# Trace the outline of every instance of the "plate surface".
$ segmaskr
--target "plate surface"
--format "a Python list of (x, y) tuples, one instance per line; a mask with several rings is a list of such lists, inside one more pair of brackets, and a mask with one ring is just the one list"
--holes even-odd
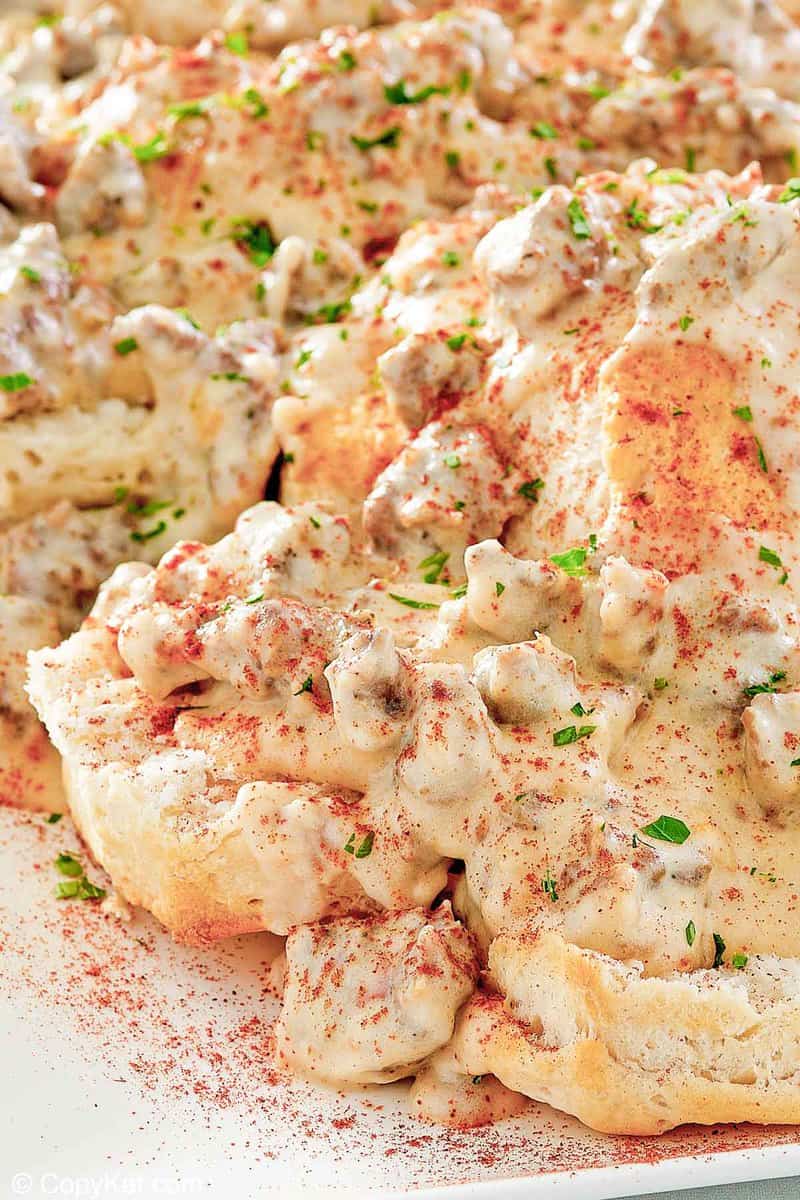
[(604, 1138), (541, 1105), (494, 1127), (461, 1133), (418, 1123), (405, 1113), (402, 1084), (343, 1095), (280, 1077), (271, 1066), (271, 1024), (278, 1008), (268, 982), (275, 941), (267, 935), (235, 940), (202, 952), (175, 945), (151, 919), (138, 914), (128, 923), (103, 913), (96, 904), (55, 900), (55, 854), (80, 847), (68, 818), (51, 827), (42, 816), (0, 809), (0, 1052), (7, 1083), (2, 1090), (0, 1195), (138, 1195), (311, 1196), (318, 1193), (434, 1192), (441, 1197), (607, 1197), (742, 1179), (800, 1174), (798, 1131), (792, 1128), (683, 1129), (658, 1139)]

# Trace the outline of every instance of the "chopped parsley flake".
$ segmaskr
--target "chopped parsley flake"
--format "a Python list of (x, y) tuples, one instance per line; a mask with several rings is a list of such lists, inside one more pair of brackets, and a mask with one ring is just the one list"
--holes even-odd
[(253, 605), (260, 602), (264, 600), (264, 593), (262, 592), (245, 598), (244, 603), (247, 605)]
[(350, 50), (344, 49), (339, 55), (337, 62), (337, 70), (344, 72), (348, 72), (354, 70), (357, 66), (357, 60)]
[(247, 35), (244, 31), (236, 31), (227, 35), (225, 42), (226, 48), (235, 54), (241, 57), (247, 56), (249, 52), (249, 41)]
[(688, 315), (682, 315), (679, 320), (679, 325), (682, 331), (686, 331), (694, 322), (694, 318)]
[(413, 609), (424, 610), (436, 609), (441, 606), (437, 603), (426, 601), (422, 601), (392, 593), (388, 593), (389, 597), (398, 603)]
[(161, 520), (153, 528), (145, 532), (133, 531), (130, 536), (133, 541), (137, 543), (143, 543), (153, 539), (159, 536), (166, 530), (167, 526), (165, 520)]
[(450, 451), (443, 459), (444, 465), (453, 470), (460, 468), (462, 464), (462, 460), (458, 454)]
[(590, 715), (595, 709), (586, 710), (581, 702), (579, 701), (570, 708), (570, 710), (575, 716), (582, 717)]
[(558, 900), (558, 894), (555, 881), (550, 873), (549, 867), (547, 867), (545, 876), (542, 880), (542, 889), (545, 895), (554, 903)]
[(748, 955), (738, 952), (731, 957), (731, 964), (733, 968), (740, 970), (746, 967), (748, 960)]
[(41, 276), (40, 272), (31, 267), (23, 264), (19, 269), (20, 274), (27, 278), (31, 283), (38, 284), (41, 280)]
[(571, 725), (558, 730), (553, 733), (553, 744), (558, 747), (571, 744), (585, 738), (590, 737), (597, 727), (594, 725), (585, 725), (577, 727), (575, 725)]
[(466, 340), (467, 336), (466, 334), (459, 334), (447, 338), (446, 343), (448, 348), (454, 351), (459, 351), (463, 346)]
[(371, 852), (374, 840), (374, 834), (371, 830), (365, 836), (360, 845), (356, 850), (355, 857), (360, 859), (363, 858), (368, 857)]
[(654, 690), (659, 691), (666, 689), (668, 686), (668, 680), (663, 677), (656, 677), (653, 684)]
[(784, 567), (779, 555), (774, 551), (767, 547), (761, 546), (759, 550), (759, 560), (764, 562), (782, 572), (778, 580), (779, 585), (784, 585), (788, 580), (788, 572)]
[(505, 586), (501, 581), (496, 581), (495, 586), (496, 596), (498, 597), (502, 595), (505, 590)]
[(33, 384), (32, 378), (27, 374), (23, 372), (16, 373), (0, 376), (0, 388), (6, 392), (13, 392), (25, 389)]
[(741, 222), (746, 227), (754, 227), (759, 223), (755, 220), (750, 219), (748, 210), (745, 205), (743, 206), (730, 216), (730, 221), (733, 223)]
[(309, 675), (302, 683), (298, 691), (294, 692), (293, 695), (297, 696), (307, 692), (312, 692), (313, 688), (313, 678)]
[(115, 352), (122, 356), (126, 356), (138, 349), (138, 341), (133, 337), (127, 337), (115, 343), (114, 348)]
[(773, 550), (762, 545), (759, 550), (758, 559), (778, 569), (782, 568), (783, 565), (780, 556)]
[(591, 230), (584, 210), (580, 202), (577, 197), (573, 197), (567, 207), (567, 211), (573, 235), (577, 240), (585, 240), (591, 238)]
[(784, 203), (800, 198), (800, 178), (793, 178), (788, 181), (784, 190), (779, 197), (779, 202)]
[(752, 422), (753, 418), (752, 411), (748, 404), (732, 409), (733, 415), (742, 420), (748, 422)]
[(251, 262), (258, 267), (263, 267), (273, 257), (277, 244), (274, 239), (269, 224), (265, 221), (240, 220), (235, 222), (231, 236), (237, 243), (247, 248)]
[(106, 890), (92, 883), (84, 875), (80, 878), (61, 882), (56, 886), (56, 896), (60, 899), (73, 899), (86, 900), (103, 899), (106, 894)]
[(648, 836), (671, 843), (681, 845), (689, 838), (691, 832), (685, 823), (678, 818), (662, 815), (655, 821), (642, 828), (642, 832)]
[(557, 140), (559, 135), (556, 129), (549, 123), (545, 121), (540, 121), (530, 128), (529, 132), (532, 137), (542, 140)]
[[(351, 301), (348, 299), (343, 301), (329, 304), (321, 306), (312, 317), (306, 319), (308, 323), (313, 323), (317, 321), (324, 323), (335, 323), (351, 311), (352, 306)], [(347, 334), (346, 330), (339, 335)], [(346, 336), (341, 340), (347, 340)]]
[(355, 834), (352, 832), (343, 849), (347, 853), (353, 855), (355, 858), (360, 859), (368, 857), (372, 851), (374, 840), (374, 831), (369, 831), (362, 840), (357, 848), (355, 844)]
[(761, 441), (757, 436), (753, 438), (756, 447), (759, 466), (764, 473), (768, 473), (768, 465)]
[(391, 126), (382, 133), (373, 138), (367, 138), (351, 135), (350, 140), (353, 145), (362, 152), (367, 152), (376, 147), (384, 147), (393, 149), (397, 147), (402, 131), (399, 126)]
[(63, 815), (61, 812), (51, 812), (46, 819), (46, 823), (53, 825), (58, 823), (62, 819)]
[[(106, 894), (106, 890), (93, 884), (87, 879), (82, 865), (79, 860), (69, 853), (61, 852), (54, 861), (55, 868), (68, 879), (57, 884), (55, 891), (57, 898), (64, 899), (74, 898), (83, 900), (90, 899), (102, 899)], [(62, 814), (52, 814), (58, 817)]]
[(696, 928), (694, 923), (691, 919), (685, 927), (685, 936), (687, 944), (691, 947), (694, 943), (696, 939)]
[(538, 498), (537, 493), (546, 486), (542, 479), (537, 477), (537, 479), (526, 481), (517, 489), (519, 495), (532, 502), (537, 502)]
[(170, 149), (166, 136), (163, 131), (158, 131), (149, 141), (138, 145), (131, 145), (130, 147), (137, 161), (144, 163), (155, 161), (167, 155)]
[(142, 516), (147, 516), (152, 515), (169, 507), (173, 504), (173, 500), (158, 501), (160, 500), (152, 500), (141, 503), (132, 500), (127, 507), (127, 512), (133, 515)]
[(189, 101), (179, 102), (169, 105), (167, 110), (169, 115), (174, 117), (178, 121), (194, 117), (208, 117), (208, 101), (202, 100)]
[(453, 171), (459, 168), (460, 162), (460, 155), (458, 151), (452, 150), (447, 150), (444, 156), (445, 162), (449, 169)]
[(431, 584), (435, 584), (439, 582), (442, 571), (449, 558), (449, 553), (442, 551), (431, 554), (419, 562), (418, 567), (425, 572), (423, 576), (424, 582)]
[(712, 966), (714, 968), (722, 967), (723, 963), (726, 945), (723, 939), (718, 933), (714, 932), (713, 935), (715, 950), (714, 960)]
[(405, 80), (401, 79), (395, 83), (384, 87), (384, 94), (388, 103), (394, 105), (414, 105), (423, 102), (434, 95), (448, 95), (451, 90), (449, 86), (427, 85), (414, 92), (408, 92)]
[(460, 257), (457, 252), (450, 250), (446, 250), (442, 255), (442, 261), (443, 265), (453, 268), (460, 266)]
[(79, 877), (83, 872), (83, 868), (79, 860), (69, 853), (61, 852), (54, 861), (54, 865), (61, 874), (71, 877)]
[(550, 556), (550, 561), (570, 576), (575, 578), (585, 576), (586, 572), (585, 564), (588, 551), (583, 547), (575, 547), (563, 553)]
[(639, 206), (638, 202), (635, 198), (625, 211), (626, 221), (627, 225), (631, 228), (639, 228), (648, 234), (658, 233), (664, 226), (652, 224), (648, 213)]
[(779, 671), (771, 674), (767, 682), (759, 684), (754, 684), (744, 688), (744, 693), (747, 697), (752, 698), (760, 694), (774, 694), (777, 690), (776, 685), (786, 679), (786, 671)]
[(260, 119), (269, 115), (269, 108), (260, 92), (252, 87), (248, 87), (243, 94), (243, 107), (248, 108), (250, 115), (255, 119)]

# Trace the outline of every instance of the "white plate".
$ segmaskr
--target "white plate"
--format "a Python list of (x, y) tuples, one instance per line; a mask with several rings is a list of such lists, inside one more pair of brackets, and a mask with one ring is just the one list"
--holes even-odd
[(168, 1196), (280, 1197), (335, 1192), (366, 1193), (416, 1191), (418, 1196), (604, 1198), (678, 1187), (800, 1174), (800, 1147), (795, 1129), (686, 1129), (658, 1139), (603, 1138), (542, 1106), (494, 1127), (460, 1133), (418, 1123), (404, 1112), (402, 1085), (342, 1095), (275, 1076), (270, 1065), (270, 1024), (277, 1008), (266, 975), (275, 940), (265, 935), (220, 944), (204, 952), (177, 946), (149, 919), (138, 915), (129, 925), (103, 914), (95, 904), (54, 899), (56, 853), (79, 847), (70, 821), (51, 826), (40, 816), (0, 810), (0, 949), (0, 1020), (3, 1081), (0, 1121), (0, 1193), (12, 1196)]

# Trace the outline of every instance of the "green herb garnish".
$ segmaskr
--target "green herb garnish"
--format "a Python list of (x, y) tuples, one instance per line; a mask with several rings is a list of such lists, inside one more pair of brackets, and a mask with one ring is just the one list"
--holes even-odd
[(549, 122), (543, 121), (539, 121), (528, 130), (532, 137), (542, 140), (557, 140), (559, 136), (558, 132)]
[(554, 746), (562, 746), (574, 743), (584, 738), (590, 737), (592, 733), (596, 730), (597, 726), (593, 725), (585, 725), (577, 727), (574, 725), (570, 725), (553, 733), (553, 742)]
[(744, 689), (744, 694), (750, 698), (760, 694), (774, 694), (777, 690), (776, 685), (786, 679), (786, 671), (779, 671), (771, 674), (767, 682), (759, 684), (750, 685)]
[(33, 379), (27, 374), (23, 372), (16, 373), (0, 376), (0, 388), (9, 393), (25, 389), (33, 384)]
[(722, 966), (726, 947), (724, 940), (718, 933), (714, 932), (713, 935), (715, 950), (714, 960), (712, 966), (714, 968), (718, 968)]
[(392, 593), (388, 593), (389, 597), (398, 603), (413, 609), (424, 610), (436, 609), (441, 606), (437, 603), (422, 601)]
[(423, 102), (434, 95), (448, 95), (451, 90), (449, 86), (427, 85), (414, 92), (408, 92), (405, 80), (401, 79), (395, 83), (384, 87), (384, 94), (387, 102), (393, 105), (414, 105)]
[(433, 584), (438, 583), (443, 569), (449, 558), (449, 553), (442, 551), (431, 554), (424, 559), (418, 564), (418, 568), (424, 571), (423, 579), (426, 583)]
[(547, 867), (545, 876), (542, 880), (542, 889), (545, 895), (554, 903), (558, 900), (558, 894), (555, 881), (550, 873), (549, 867)]
[(347, 853), (352, 855), (359, 860), (368, 857), (372, 850), (375, 836), (373, 831), (369, 831), (363, 838), (358, 847), (355, 846), (355, 834), (352, 832), (343, 849)]
[(567, 211), (573, 235), (577, 240), (585, 240), (591, 238), (591, 229), (584, 210), (580, 202), (577, 197), (573, 197), (567, 207)]
[(266, 221), (241, 220), (235, 222), (231, 236), (233, 240), (247, 248), (250, 259), (255, 266), (262, 267), (273, 257), (277, 245), (269, 225)]
[(691, 832), (685, 823), (681, 820), (670, 816), (662, 815), (655, 821), (642, 828), (642, 832), (648, 836), (671, 843), (681, 845), (689, 838)]
[(546, 486), (544, 482), (540, 477), (533, 480), (526, 481), (517, 489), (518, 493), (531, 502), (535, 502), (539, 499), (537, 493)]
[(583, 547), (575, 547), (563, 553), (550, 556), (550, 561), (570, 576), (575, 578), (585, 576), (586, 572), (585, 564), (588, 551)]
[(362, 152), (367, 152), (376, 147), (384, 147), (393, 149), (397, 147), (402, 131), (399, 126), (392, 126), (380, 134), (373, 138), (368, 138), (351, 135), (350, 140), (353, 145)]
[(228, 50), (241, 57), (247, 56), (249, 52), (249, 41), (246, 32), (242, 31), (237, 31), (229, 33), (225, 40), (225, 45)]

